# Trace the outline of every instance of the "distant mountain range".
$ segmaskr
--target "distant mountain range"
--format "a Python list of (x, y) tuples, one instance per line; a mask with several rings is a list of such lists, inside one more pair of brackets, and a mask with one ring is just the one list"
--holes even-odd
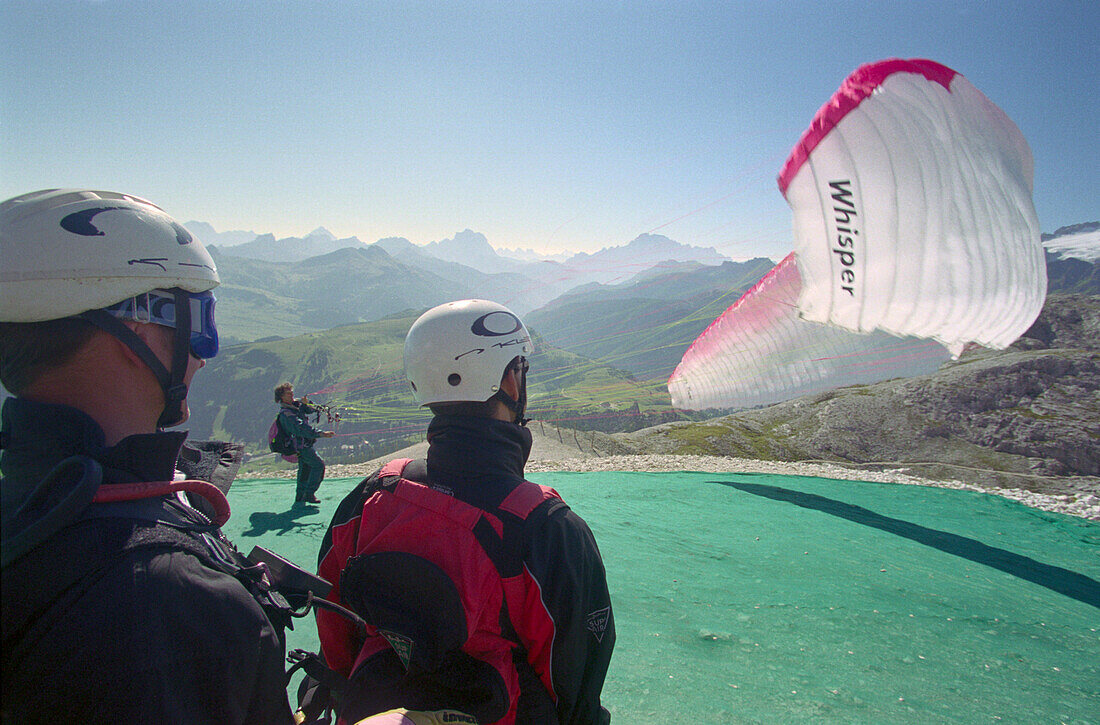
[[(553, 345), (589, 358), (604, 360), (643, 379), (667, 377), (690, 342), (774, 264), (772, 260), (758, 259), (736, 264), (711, 249), (681, 244), (661, 235), (642, 235), (622, 247), (609, 247), (592, 254), (574, 254), (564, 261), (525, 261), (499, 254), (482, 234), (467, 229), (448, 239), (420, 246), (398, 236), (367, 244), (354, 237), (339, 239), (322, 227), (303, 237), (278, 239), (268, 233), (228, 247), (211, 246), (224, 281), (218, 291), (218, 323), (227, 345), (290, 336), (379, 319), (406, 310), (422, 309), (453, 299), (476, 297), (498, 300), (522, 315)], [(1044, 235), (1051, 291), (1100, 294), (1100, 222), (1088, 222)], [(202, 223), (188, 222), (194, 233), (216, 240), (244, 238), (246, 232), (217, 233)]]
[[(715, 265), (730, 260), (713, 249), (681, 244), (661, 235), (643, 234), (626, 245), (603, 248), (597, 253), (557, 254), (544, 255), (530, 250), (494, 249), (483, 234), (467, 229), (450, 238), (418, 246), (401, 237), (381, 239), (374, 243), (396, 257), (418, 252), (418, 261), (428, 257), (469, 267), (486, 274), (519, 273), (535, 277), (550, 276), (561, 267), (571, 278), (582, 278), (577, 284), (591, 281), (620, 282), (647, 268), (664, 261), (694, 261)], [(295, 262), (346, 247), (356, 248), (370, 246), (355, 236), (339, 239), (322, 226), (303, 237), (276, 238), (271, 234), (256, 234), (252, 232), (216, 232), (208, 223), (191, 221), (184, 225), (208, 246), (215, 246), (225, 255), (270, 261)]]
[[(564, 261), (515, 259), (493, 250), (483, 235), (466, 229), (448, 240), (421, 246), (399, 237), (366, 244), (355, 238), (339, 239), (321, 227), (303, 238), (278, 240), (262, 234), (226, 247), (211, 245), (223, 282), (217, 291), (219, 328), (225, 341), (222, 352), (195, 381), (191, 427), (194, 437), (225, 436), (257, 445), (273, 408), (271, 389), (280, 380), (290, 380), (301, 392), (320, 391), (320, 399), (352, 406), (356, 429), (382, 432), (363, 435), (377, 445), (422, 432), (422, 416), (412, 404), (400, 373), (401, 343), (410, 323), (426, 308), (451, 299), (483, 297), (503, 302), (522, 314), (537, 338), (539, 407), (542, 418), (569, 427), (634, 427), (683, 416), (672, 410), (662, 384), (694, 337), (774, 265), (768, 258), (732, 263), (711, 250), (691, 247), (657, 235), (644, 235), (626, 245), (571, 257)], [(1090, 222), (1045, 235), (1049, 292), (1100, 295), (1100, 223)], [(187, 226), (198, 235), (219, 241), (232, 233), (205, 233), (193, 222)], [(321, 253), (301, 256), (303, 248)]]
[[(448, 239), (419, 246), (402, 237), (386, 238), (369, 245), (354, 237), (339, 239), (322, 227), (305, 236), (279, 239), (270, 234), (255, 235), (248, 241), (227, 246), (208, 245), (219, 266), (222, 284), (219, 290), (219, 324), (227, 343), (241, 343), (273, 336), (286, 336), (327, 329), (340, 325), (376, 320), (404, 309), (422, 308), (453, 299), (474, 297), (496, 300), (524, 315), (568, 292), (592, 284), (627, 284), (635, 275), (687, 262), (717, 266), (729, 261), (713, 249), (688, 246), (659, 235), (642, 235), (623, 247), (609, 247), (592, 254), (574, 254), (563, 262), (547, 260), (525, 261), (499, 254), (482, 234), (467, 229)], [(207, 225), (189, 221), (188, 226), (199, 238), (239, 240), (244, 233), (217, 233)]]
[[(355, 237), (339, 239), (322, 226), (301, 238), (294, 237), (277, 239), (271, 234), (258, 235), (250, 241), (223, 248), (225, 255), (243, 257), (267, 261), (296, 262), (333, 252), (345, 248), (362, 248), (368, 246)], [(202, 240), (202, 235), (196, 235)]]
[(198, 221), (189, 221), (184, 226), (207, 245), (214, 245), (224, 247), (239, 245), (252, 241), (261, 235), (253, 231), (229, 231), (218, 233), (210, 223)]
[(247, 342), (275, 336), (284, 337), (360, 322), (377, 320), (405, 309), (417, 309), (468, 295), (466, 287), (441, 278), (429, 271), (403, 264), (378, 247), (362, 246), (344, 248), (296, 262), (275, 262), (227, 255), (216, 248), (212, 250), (222, 281), (216, 292), (219, 330), (228, 344)]
[[(486, 274), (513, 273), (529, 274), (531, 266), (546, 262), (560, 265), (575, 277), (594, 276), (586, 281), (621, 282), (646, 268), (667, 260), (700, 262), (704, 264), (717, 265), (730, 260), (713, 249), (681, 244), (661, 235), (642, 234), (627, 245), (604, 248), (595, 253), (565, 253), (543, 254), (530, 249), (493, 248), (483, 234), (467, 229), (450, 238), (418, 246), (406, 239), (397, 237), (378, 240), (374, 243), (395, 257), (420, 252), (419, 261), (427, 258), (459, 264)], [(348, 247), (355, 248), (373, 246), (356, 237), (338, 238), (322, 226), (304, 236), (278, 239), (271, 233), (259, 234), (252, 231), (234, 231), (218, 232), (207, 222), (191, 221), (183, 225), (209, 246), (215, 246), (225, 255), (280, 262), (295, 262)], [(1042, 233), (1043, 247), (1060, 258), (1074, 258), (1089, 262), (1100, 261), (1100, 220), (1058, 228), (1054, 233)]]

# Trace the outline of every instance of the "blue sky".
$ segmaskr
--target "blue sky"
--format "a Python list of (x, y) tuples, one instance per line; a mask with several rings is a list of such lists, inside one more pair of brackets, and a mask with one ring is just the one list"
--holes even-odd
[(594, 251), (651, 231), (739, 258), (757, 255), (779, 258), (791, 248), (790, 212), (775, 184), (776, 173), (817, 109), (858, 65), (890, 57), (929, 57), (960, 72), (1009, 114), (1028, 139), (1036, 159), (1035, 202), (1043, 231), (1100, 217), (1100, 1), (1034, 2), (501, 2), (264, 2), (0, 0), (0, 199), (39, 188), (81, 186), (125, 191), (149, 198), (181, 221), (206, 220), (220, 231), (244, 229), (297, 237), (323, 225), (339, 236), (356, 235), (368, 243), (391, 235), (426, 244), (468, 228), (484, 233), (493, 246)]

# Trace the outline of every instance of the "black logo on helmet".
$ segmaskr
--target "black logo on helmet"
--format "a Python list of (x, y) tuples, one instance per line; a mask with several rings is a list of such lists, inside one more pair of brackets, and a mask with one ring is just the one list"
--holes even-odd
[(485, 337), (497, 337), (513, 334), (522, 328), (522, 322), (514, 314), (502, 310), (498, 310), (483, 315), (473, 322), (471, 332), (475, 335)]
[[(67, 231), (83, 236), (105, 236), (105, 232), (97, 228), (93, 222), (94, 217), (103, 212), (117, 210), (135, 212), (130, 207), (120, 206), (91, 207), (68, 215), (60, 221), (60, 226)], [(190, 244), (193, 240), (192, 235), (181, 225), (174, 221), (166, 220), (170, 224), (174, 231), (177, 243), (181, 245)]]
[(146, 258), (144, 259), (133, 259), (128, 261), (128, 265), (132, 266), (136, 264), (141, 264), (154, 265), (160, 267), (162, 271), (167, 271), (166, 268), (162, 262), (168, 262), (167, 258)]

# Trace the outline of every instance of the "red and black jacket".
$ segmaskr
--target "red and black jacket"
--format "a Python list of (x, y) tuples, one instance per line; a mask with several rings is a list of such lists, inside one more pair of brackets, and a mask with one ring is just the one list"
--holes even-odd
[(323, 541), (318, 574), (335, 585), (328, 599), (354, 609), (369, 623), (365, 637), (340, 615), (317, 612), (322, 651), (329, 666), (349, 678), (339, 713), (346, 723), (396, 707), (429, 710), (451, 708), (474, 714), (480, 722), (599, 723), (610, 719), (598, 701), (616, 637), (602, 560), (590, 529), (552, 490), (523, 480), (522, 470), (530, 448), (530, 432), (514, 424), (475, 418), (437, 415), (429, 428), (427, 461), (394, 460), (359, 485), (341, 503)]

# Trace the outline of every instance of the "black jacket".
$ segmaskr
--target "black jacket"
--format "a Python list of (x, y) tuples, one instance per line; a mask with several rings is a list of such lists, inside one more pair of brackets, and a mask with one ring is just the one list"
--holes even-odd
[(171, 480), (177, 465), (184, 469), (202, 460), (209, 480), (219, 485), (217, 467), (192, 447), (180, 452), (186, 433), (162, 433), (133, 436), (108, 449), (98, 424), (76, 409), (10, 398), (2, 410), (3, 449), (0, 458), (5, 565), (3, 572), (3, 723), (288, 723), (292, 721), (285, 690), (284, 643), (258, 602), (238, 579), (213, 562), (237, 553), (202, 511), (171, 496), (110, 504), (81, 505), (63, 515), (62, 525), (48, 525), (49, 537), (25, 537), (66, 510), (65, 495), (79, 489), (77, 470), (57, 477), (44, 496), (34, 489), (56, 464), (71, 456), (87, 456), (102, 465), (103, 484)]

